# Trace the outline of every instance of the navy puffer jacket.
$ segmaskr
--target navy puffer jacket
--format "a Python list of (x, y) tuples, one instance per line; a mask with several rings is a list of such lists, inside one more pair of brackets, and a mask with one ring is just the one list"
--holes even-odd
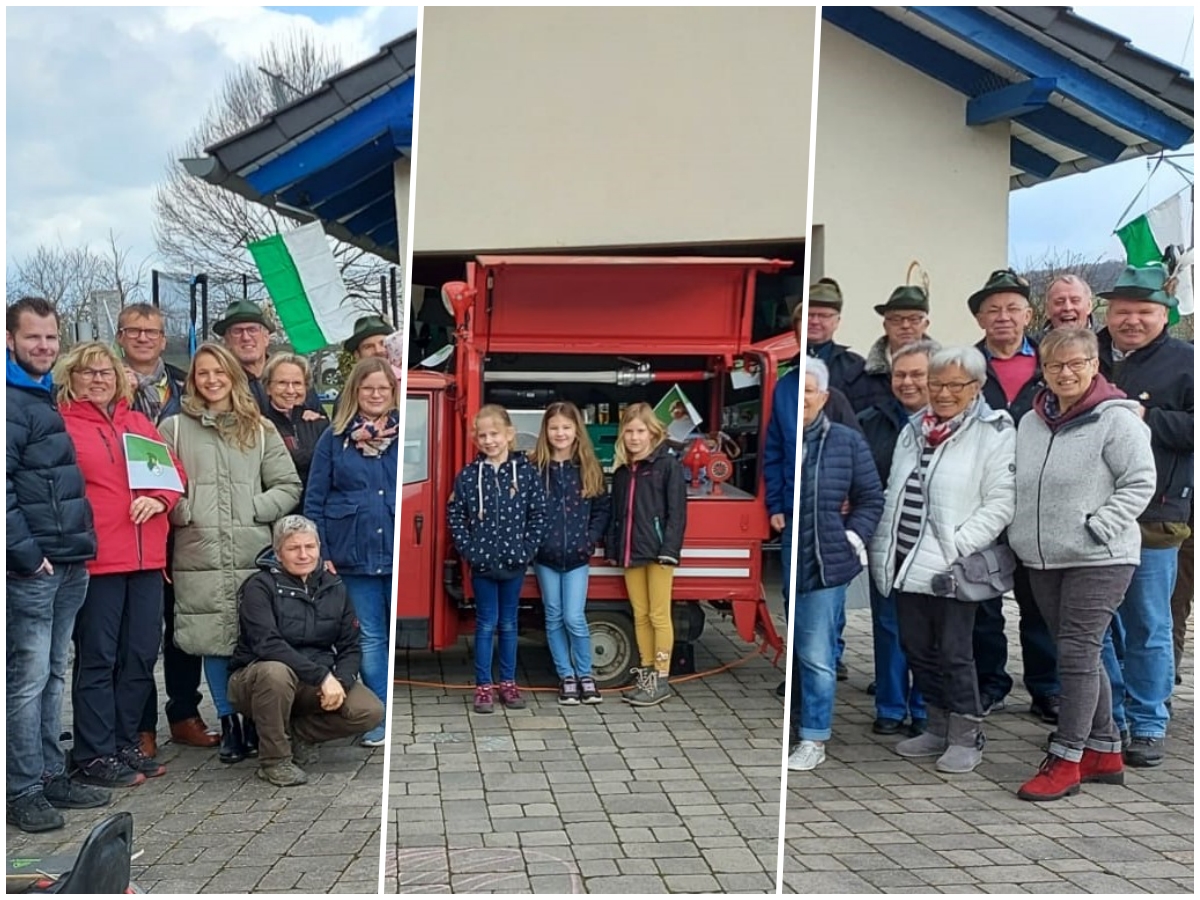
[(538, 472), (524, 454), (512, 453), (501, 466), (492, 465), (481, 452), (456, 478), (448, 505), (448, 521), (455, 548), (470, 567), (472, 574), (504, 581), (523, 574), (544, 540), (546, 529), (546, 492)]
[(567, 572), (587, 564), (593, 552), (605, 536), (611, 514), (611, 499), (607, 492), (591, 498), (583, 498), (583, 482), (580, 467), (572, 462), (553, 462), (541, 473), (547, 494), (547, 525), (546, 536), (535, 558), (536, 562), (559, 572)]

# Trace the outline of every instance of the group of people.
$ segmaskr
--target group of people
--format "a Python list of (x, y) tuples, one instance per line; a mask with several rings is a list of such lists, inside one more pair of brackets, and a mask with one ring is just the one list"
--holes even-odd
[[(590, 560), (601, 543), (610, 562), (621, 565), (632, 608), (641, 666), (635, 667), (636, 688), (621, 698), (635, 706), (654, 706), (670, 698), (669, 675), (674, 641), (671, 608), (673, 574), (680, 561), (686, 518), (687, 490), (681, 465), (668, 449), (666, 429), (647, 403), (631, 403), (620, 416), (611, 493), (577, 405), (555, 401), (544, 413), (535, 448), (527, 455), (516, 451), (516, 431), (505, 408), (494, 404), (484, 405), (473, 418), (473, 435), (479, 454), (456, 476), (448, 505), (449, 526), (456, 551), (469, 568), (476, 613), (474, 712), (492, 714), (497, 694), (504, 708), (519, 709), (526, 705), (516, 683), (517, 617), (521, 590), (528, 566), (533, 566), (542, 598), (548, 644), (560, 681), (558, 702), (565, 706), (602, 703), (593, 672), (590, 633), (585, 613)], [(493, 681), (493, 657), (498, 647), (499, 684)]]
[[(1178, 311), (1164, 266), (1127, 267), (1107, 293), (1106, 327), (1094, 327), (1092, 290), (1072, 274), (1054, 279), (1046, 294), (1049, 323), (1039, 336), (1028, 333), (1032, 317), (1029, 283), (1010, 270), (995, 271), (967, 302), (984, 335), (976, 346), (942, 347), (928, 337), (929, 299), (922, 287), (901, 286), (879, 307), (885, 332), (865, 359), (834, 341), (843, 301), (838, 283), (826, 278), (811, 287), (808, 314), (793, 317), (798, 339), (807, 327), (801, 421), (790, 429), (801, 462), (797, 521), (790, 521), (795, 487), (785, 465), (767, 469), (770, 511), (795, 559), (792, 771), (808, 771), (823, 763), (831, 730), (847, 587), (863, 570), (869, 572), (874, 651), (875, 733), (903, 736), (894, 749), (905, 758), (933, 758), (942, 773), (970, 773), (983, 760), (985, 716), (1001, 707), (1011, 687), (1002, 604), (1008, 590), (1015, 595), (1030, 713), (1054, 726), (1045, 760), (1017, 793), (1025, 800), (1046, 801), (1072, 794), (1087, 782), (1122, 783), (1125, 767), (1161, 764), (1192, 591), (1190, 578), (1194, 423), (1193, 347), (1167, 333)], [(776, 413), (802, 380), (798, 372), (777, 385)], [(786, 452), (787, 423), (773, 424), (768, 438)]]
[[(340, 736), (361, 735), (364, 747), (382, 746), (387, 693), (399, 410), (398, 378), (385, 353), (394, 331), (378, 316), (362, 317), (343, 347), (357, 358), (330, 420), (314, 395), (305, 358), (284, 352), (267, 358), (272, 327), (252, 301), (235, 301), (213, 328), (222, 341), (198, 346), (186, 372), (165, 363), (166, 321), (156, 306), (138, 303), (120, 310), (115, 348), (100, 342), (80, 342), (60, 356), (60, 321), (52, 303), (25, 297), (7, 308), (7, 822), (27, 832), (63, 827), (62, 810), (106, 805), (113, 789), (132, 787), (167, 772), (159, 760), (155, 668), (162, 649), (170, 736), (175, 743), (216, 750), (223, 764), (258, 758), (258, 776), (280, 787), (304, 783), (318, 743)], [(221, 722), (218, 732), (199, 716), (201, 672)], [(59, 720), (69, 676), (73, 711), (69, 760)], [(132, 448), (137, 440), (162, 452), (145, 459)]]

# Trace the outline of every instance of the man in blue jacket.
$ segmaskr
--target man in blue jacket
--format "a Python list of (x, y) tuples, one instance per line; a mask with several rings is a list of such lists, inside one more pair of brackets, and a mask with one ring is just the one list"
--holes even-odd
[(58, 315), (52, 304), (42, 298), (23, 298), (6, 309), (7, 578), (6, 583), (6, 748), (7, 822), (28, 833), (61, 829), (66, 823), (58, 808), (92, 808), (108, 804), (110, 792), (72, 782), (66, 773), (65, 756), (59, 744), (61, 712), (69, 646), (77, 614), (84, 600), (89, 580), (85, 562), (95, 557), (96, 541), (91, 508), (85, 496), (83, 475), (76, 464), (75, 452), (54, 399), (50, 373), (59, 353)]

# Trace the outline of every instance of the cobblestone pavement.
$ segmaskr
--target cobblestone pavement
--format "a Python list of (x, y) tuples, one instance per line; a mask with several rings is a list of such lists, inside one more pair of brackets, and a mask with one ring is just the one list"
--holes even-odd
[[(600, 706), (558, 707), (555, 689), (533, 694), (526, 710), (473, 714), (471, 691), (395, 685), (385, 891), (405, 893), (562, 893), (775, 892), (782, 739), (782, 703), (773, 693), (783, 674), (768, 654), (755, 656), (733, 669), (678, 685), (678, 696), (657, 707), (638, 711), (609, 691)], [(472, 665), (466, 640), (458, 648), (440, 653), (399, 654), (397, 679), (465, 685), (474, 682)], [(711, 612), (695, 653), (697, 672), (737, 661), (755, 650), (739, 638), (731, 623)], [(557, 682), (546, 646), (522, 641), (518, 683), (548, 688)]]
[[(254, 760), (223, 766), (215, 751), (170, 744), (165, 717), (160, 720), (159, 758), (167, 767), (167, 773), (133, 788), (116, 790), (110, 807), (83, 811), (66, 810), (67, 828), (39, 835), (28, 835), (6, 826), (7, 855), (45, 855), (77, 850), (92, 828), (113, 811), (129, 811), (133, 814), (135, 860), (131, 876), (139, 888), (150, 893), (378, 893), (383, 750), (366, 750), (345, 740), (323, 745), (319, 762), (308, 769), (310, 782), (301, 788), (277, 788), (256, 777)], [(208, 723), (218, 720), (207, 699), (200, 712)], [(71, 718), (69, 699), (62, 722), (69, 729)], [(160, 662), (159, 689), (163, 693)]]
[(870, 615), (864, 608), (848, 612), (846, 634), (850, 681), (839, 685), (833, 738), (827, 746), (828, 760), (812, 772), (788, 774), (783, 890), (800, 893), (1194, 893), (1194, 709), (1192, 644), (1183, 670), (1184, 684), (1176, 689), (1166, 762), (1156, 769), (1128, 769), (1125, 786), (1088, 785), (1076, 796), (1038, 805), (1017, 799), (1016, 791), (1042, 761), (1049, 727), (1027, 715), (1029, 700), (1021, 685), (1015, 602), (1005, 604), (1010, 637), (1010, 672), (1017, 682), (1004, 710), (993, 713), (986, 721), (987, 744), (982, 765), (968, 776), (942, 776), (929, 761), (906, 761), (894, 755), (889, 746), (899, 739), (872, 735), (873, 699), (864, 692), (872, 677)]

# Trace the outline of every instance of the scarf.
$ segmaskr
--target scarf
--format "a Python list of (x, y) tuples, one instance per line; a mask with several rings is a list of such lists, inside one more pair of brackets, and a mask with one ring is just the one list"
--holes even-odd
[(157, 422), (164, 404), (163, 389), (167, 375), (164, 361), (160, 358), (156, 363), (155, 370), (149, 375), (145, 375), (129, 370), (134, 379), (132, 408), (143, 414), (153, 422)]
[(346, 430), (346, 443), (353, 441), (356, 447), (365, 457), (374, 458), (382, 456), (395, 440), (398, 433), (398, 420), (390, 413), (381, 425), (377, 420), (369, 420), (358, 413)]
[(976, 410), (980, 401), (979, 396), (961, 412), (952, 418), (940, 423), (932, 408), (921, 417), (921, 432), (925, 443), (929, 446), (935, 448), (951, 437)]

